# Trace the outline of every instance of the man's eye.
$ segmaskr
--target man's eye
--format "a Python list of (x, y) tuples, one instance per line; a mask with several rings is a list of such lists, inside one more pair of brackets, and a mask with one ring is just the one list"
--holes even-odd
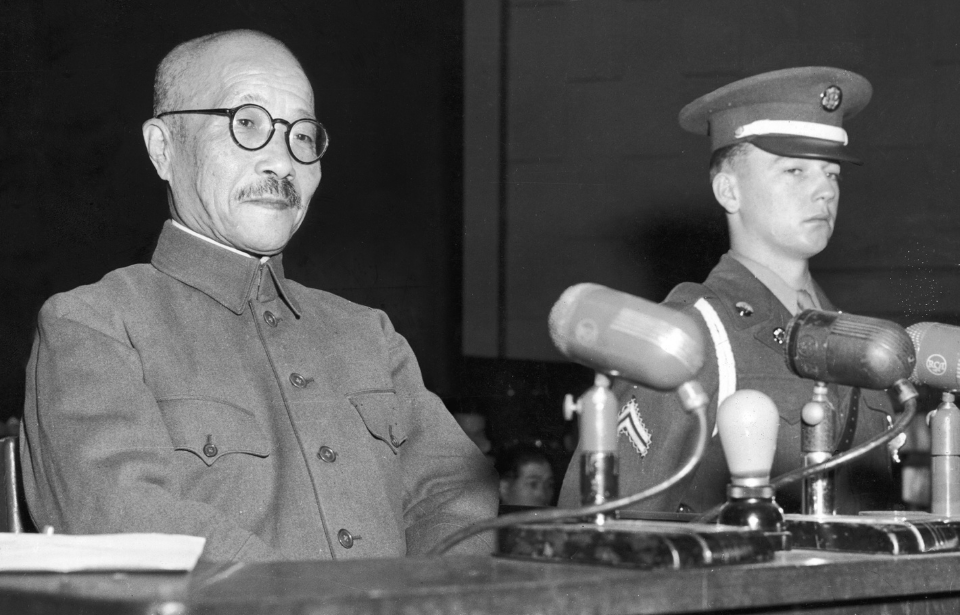
[(299, 141), (305, 144), (314, 144), (314, 139), (311, 135), (303, 133), (295, 134), (295, 138)]
[(262, 129), (259, 124), (255, 119), (247, 118), (236, 118), (234, 122), (234, 130), (239, 132), (248, 133), (258, 132)]

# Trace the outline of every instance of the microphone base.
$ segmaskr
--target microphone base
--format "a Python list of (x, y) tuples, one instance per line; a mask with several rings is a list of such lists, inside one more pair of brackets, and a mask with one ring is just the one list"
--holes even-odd
[(717, 524), (745, 527), (766, 532), (783, 532), (783, 513), (781, 509), (772, 498), (747, 497), (749, 498), (731, 498), (721, 507), (717, 520)]
[(960, 552), (960, 517), (948, 517), (925, 512), (877, 511), (854, 516), (836, 515), (819, 516), (797, 515), (785, 515), (784, 527), (792, 535), (794, 548), (857, 553), (879, 553), (891, 555), (905, 555), (938, 552)]
[(601, 526), (585, 523), (540, 523), (522, 524), (498, 530), (498, 555), (513, 558), (595, 564), (636, 569), (680, 569), (772, 561), (776, 551), (765, 532), (741, 528), (704, 524), (609, 519)]
[(768, 485), (750, 487), (732, 484), (728, 488), (728, 500), (721, 508), (718, 514), (717, 524), (742, 527), (762, 532), (775, 550), (780, 551), (791, 550), (793, 546), (790, 534), (784, 530), (782, 509), (776, 503), (773, 497), (773, 488)]

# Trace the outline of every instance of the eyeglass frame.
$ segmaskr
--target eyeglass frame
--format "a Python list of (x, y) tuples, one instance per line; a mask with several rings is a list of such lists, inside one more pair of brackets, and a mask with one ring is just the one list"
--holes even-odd
[[(268, 110), (260, 105), (253, 103), (245, 103), (232, 108), (201, 109), (168, 111), (157, 114), (154, 119), (159, 119), (167, 115), (184, 114), (203, 114), (223, 116), (229, 118), (229, 130), (231, 137), (237, 146), (247, 151), (257, 151), (267, 146), (272, 139), (278, 122), (284, 124), (287, 128), (284, 139), (289, 153), (298, 163), (306, 165), (318, 162), (329, 148), (329, 134), (323, 124), (312, 118), (301, 118), (292, 122), (279, 118), (274, 118)], [(240, 143), (235, 134), (233, 126), (234, 117), (240, 110), (247, 107), (255, 107), (263, 111), (271, 121), (271, 127), (270, 132), (265, 141), (261, 146), (254, 148), (247, 147)], [(320, 127), (324, 136), (324, 146), (317, 158), (309, 162), (302, 162), (293, 151), (289, 140), (292, 126), (302, 121), (312, 122)]]

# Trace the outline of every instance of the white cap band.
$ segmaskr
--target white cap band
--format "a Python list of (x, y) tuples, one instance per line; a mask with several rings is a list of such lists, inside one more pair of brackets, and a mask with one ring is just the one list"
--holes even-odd
[(839, 127), (812, 122), (788, 120), (759, 120), (737, 128), (734, 133), (735, 138), (739, 139), (751, 136), (774, 135), (785, 135), (809, 137), (836, 142), (844, 145), (848, 145), (848, 137), (846, 131)]

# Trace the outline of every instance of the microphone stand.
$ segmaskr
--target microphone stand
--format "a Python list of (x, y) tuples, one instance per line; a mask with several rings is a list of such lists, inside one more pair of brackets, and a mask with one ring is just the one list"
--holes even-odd
[[(814, 466), (830, 459), (836, 438), (836, 423), (835, 410), (827, 396), (828, 390), (825, 382), (819, 381), (815, 384), (812, 400), (806, 404), (802, 410), (801, 441), (802, 467)], [(803, 478), (801, 511), (806, 515), (831, 515), (836, 513), (836, 486), (834, 473), (830, 471)]]
[(960, 460), (960, 410), (955, 403), (954, 391), (942, 393), (942, 401), (938, 408), (927, 416), (931, 431), (931, 510), (933, 514), (951, 517), (960, 515)]
[(841, 465), (866, 454), (877, 447), (882, 446), (900, 434), (904, 432), (917, 413), (917, 390), (906, 380), (899, 380), (894, 386), (898, 401), (903, 410), (898, 418), (890, 428), (851, 449), (824, 462), (812, 466), (799, 468), (783, 474), (772, 481), (773, 486), (777, 488), (814, 476), (820, 473), (832, 470)]
[[(610, 379), (599, 371), (595, 376), (594, 386), (589, 389), (575, 402), (569, 393), (564, 400), (564, 419), (573, 420), (575, 414), (580, 414), (581, 453), (580, 470), (581, 503), (585, 506), (600, 505), (617, 498), (619, 493), (618, 483), (619, 467), (617, 452), (617, 422), (619, 405), (613, 392), (610, 388)], [(606, 523), (607, 514), (602, 512), (595, 515), (593, 520), (598, 526)]]

